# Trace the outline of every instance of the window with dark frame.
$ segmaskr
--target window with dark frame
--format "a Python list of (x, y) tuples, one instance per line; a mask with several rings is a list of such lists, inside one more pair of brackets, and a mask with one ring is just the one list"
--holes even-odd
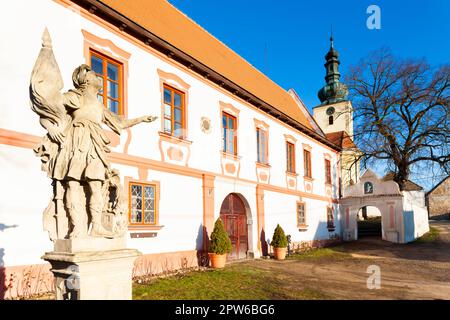
[(261, 128), (257, 128), (256, 132), (257, 134), (257, 161), (262, 164), (268, 164), (267, 141), (267, 132)]
[(331, 164), (330, 160), (326, 159), (325, 160), (325, 180), (326, 184), (332, 184), (331, 168)]
[(156, 225), (157, 219), (157, 215), (156, 200), (157, 192), (156, 185), (130, 182), (129, 189), (129, 223), (132, 225)]
[(164, 132), (173, 136), (181, 139), (185, 138), (185, 95), (183, 92), (164, 84)]
[(123, 108), (122, 97), (123, 85), (122, 81), (123, 65), (120, 63), (104, 55), (90, 49), (91, 63), (91, 68), (102, 81), (103, 88), (98, 92), (98, 99), (108, 109), (118, 115), (123, 115)]
[(296, 168), (295, 167), (295, 146), (293, 143), (287, 142), (286, 143), (286, 149), (287, 167), (287, 172), (291, 173), (295, 173)]
[(306, 218), (305, 203), (297, 203), (297, 216), (298, 226), (301, 227), (305, 227), (306, 225)]
[(334, 117), (333, 116), (329, 116), (329, 120), (328, 118), (329, 122), (329, 125), (333, 125), (334, 123)]
[(237, 155), (237, 146), (236, 121), (236, 117), (233, 116), (223, 111), (222, 115), (223, 145), (222, 143), (223, 151), (230, 154)]
[(304, 162), (304, 176), (310, 178), (312, 178), (311, 163), (311, 152), (305, 149), (303, 150)]

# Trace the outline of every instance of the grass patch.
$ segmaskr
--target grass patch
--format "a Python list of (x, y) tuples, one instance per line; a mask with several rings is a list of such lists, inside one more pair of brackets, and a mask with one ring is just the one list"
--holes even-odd
[(335, 247), (331, 248), (322, 248), (314, 249), (301, 253), (296, 253), (286, 258), (289, 259), (300, 260), (317, 259), (337, 259), (339, 260), (351, 258), (351, 254), (344, 252), (339, 250), (339, 247)]
[(237, 263), (220, 270), (195, 271), (182, 275), (161, 279), (156, 279), (147, 284), (133, 284), (133, 299), (140, 300), (192, 300), (197, 299), (201, 300), (210, 299), (216, 300), (219, 299), (228, 300), (232, 299), (239, 300), (248, 300), (253, 299), (257, 300), (298, 299), (323, 299), (327, 297), (319, 291), (311, 288), (298, 288), (286, 287), (291, 284), (279, 276), (268, 271), (255, 267), (238, 264)]
[(439, 233), (438, 229), (434, 228), (435, 227), (430, 227), (430, 231), (426, 233), (415, 241), (417, 243), (429, 243), (437, 241), (439, 237)]

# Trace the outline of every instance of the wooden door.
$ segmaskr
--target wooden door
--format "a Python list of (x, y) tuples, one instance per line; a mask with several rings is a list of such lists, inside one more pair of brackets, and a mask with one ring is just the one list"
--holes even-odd
[(243, 259), (247, 258), (248, 245), (247, 218), (245, 206), (242, 200), (235, 194), (230, 194), (225, 199), (222, 205), (220, 215), (232, 244), (232, 252), (228, 256), (228, 260)]

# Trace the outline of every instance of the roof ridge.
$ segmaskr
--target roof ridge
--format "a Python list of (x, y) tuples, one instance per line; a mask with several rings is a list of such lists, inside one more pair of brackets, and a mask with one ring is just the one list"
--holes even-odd
[(435, 190), (443, 183), (448, 179), (450, 178), (450, 175), (449, 175), (445, 177), (432, 188), (426, 193), (427, 195), (431, 193), (431, 192)]

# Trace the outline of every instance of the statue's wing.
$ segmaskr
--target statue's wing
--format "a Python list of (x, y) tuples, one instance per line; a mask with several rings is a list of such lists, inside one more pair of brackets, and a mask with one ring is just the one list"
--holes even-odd
[(67, 119), (67, 114), (63, 102), (63, 95), (60, 93), (63, 88), (63, 82), (61, 74), (52, 49), (51, 39), (48, 30), (45, 28), (42, 39), (43, 41), (41, 49), (32, 72), (29, 89), (30, 93), (31, 106), (32, 110), (42, 118), (47, 119), (57, 126), (63, 126)]

